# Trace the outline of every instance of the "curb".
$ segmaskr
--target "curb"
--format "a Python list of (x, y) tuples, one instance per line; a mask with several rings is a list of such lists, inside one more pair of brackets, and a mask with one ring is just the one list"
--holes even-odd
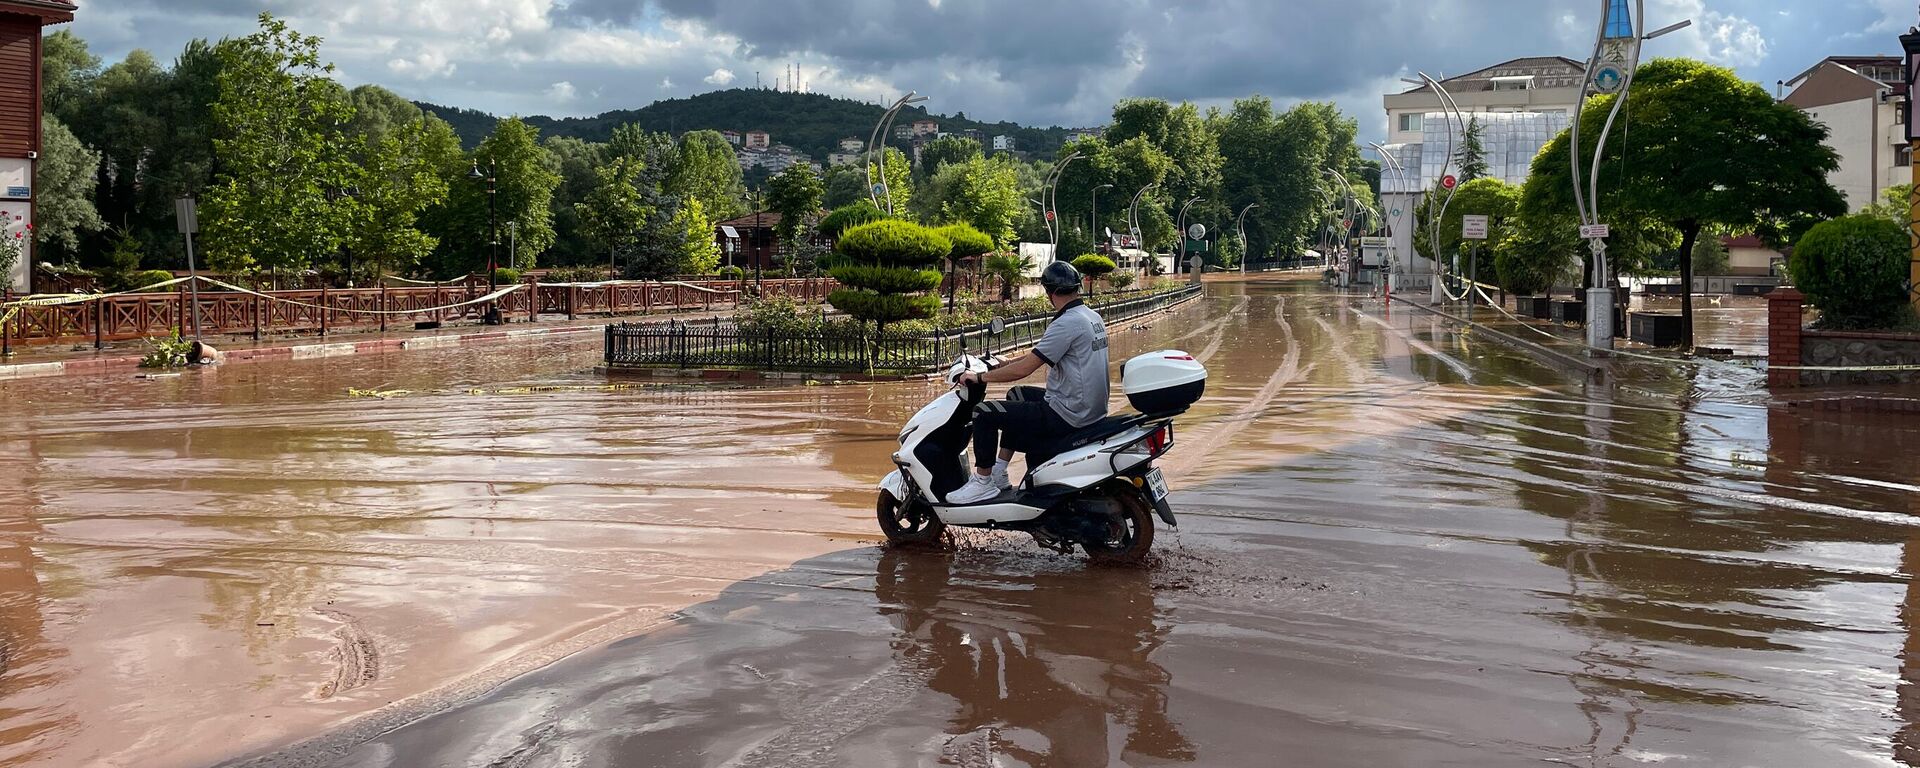
[[(398, 351), (486, 345), (535, 337), (595, 334), (603, 333), (602, 326), (581, 326), (456, 333), (430, 336), (300, 344), (247, 348), (223, 352), (222, 365), (254, 362), (321, 359)], [(0, 382), (21, 379), (137, 371), (141, 358), (138, 354), (43, 363), (0, 365)]]

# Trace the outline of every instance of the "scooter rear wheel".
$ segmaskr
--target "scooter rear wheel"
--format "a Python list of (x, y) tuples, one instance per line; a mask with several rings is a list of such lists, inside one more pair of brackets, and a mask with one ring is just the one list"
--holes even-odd
[(1154, 539), (1154, 512), (1152, 506), (1138, 489), (1128, 486), (1111, 486), (1107, 494), (1119, 513), (1110, 522), (1108, 537), (1101, 542), (1082, 542), (1093, 564), (1112, 566), (1139, 566), (1145, 563)]
[(880, 528), (887, 538), (889, 545), (896, 548), (933, 549), (943, 546), (946, 526), (929, 507), (917, 501), (903, 502), (896, 499), (888, 491), (881, 491), (878, 495), (876, 514)]

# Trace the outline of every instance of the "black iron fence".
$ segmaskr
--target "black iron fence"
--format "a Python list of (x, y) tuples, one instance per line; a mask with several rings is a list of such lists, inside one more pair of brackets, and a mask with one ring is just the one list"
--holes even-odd
[[(1002, 353), (1031, 346), (1044, 334), (1052, 314), (1008, 318), (998, 334), (987, 324), (928, 333), (879, 332), (842, 328), (808, 331), (789, 331), (743, 326), (729, 320), (695, 323), (638, 324), (622, 323), (605, 327), (605, 363), (610, 367), (729, 368), (775, 371), (851, 372), (861, 371), (922, 372), (946, 367), (962, 352)], [(1178, 289), (1111, 294), (1091, 303), (1110, 325), (1125, 322), (1182, 304), (1200, 295), (1200, 286), (1187, 286)]]

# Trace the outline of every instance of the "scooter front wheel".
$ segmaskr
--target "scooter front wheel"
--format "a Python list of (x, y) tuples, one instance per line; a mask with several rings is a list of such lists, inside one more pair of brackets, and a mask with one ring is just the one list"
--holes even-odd
[(916, 500), (905, 502), (895, 499), (891, 493), (883, 490), (878, 495), (876, 514), (879, 525), (890, 546), (898, 548), (933, 549), (943, 546), (946, 526), (928, 506)]
[(1102, 541), (1081, 542), (1092, 562), (1098, 565), (1121, 566), (1139, 566), (1145, 563), (1154, 539), (1154, 508), (1140, 490), (1129, 486), (1114, 485), (1109, 488), (1107, 497), (1115, 506), (1116, 514), (1110, 519), (1107, 534)]

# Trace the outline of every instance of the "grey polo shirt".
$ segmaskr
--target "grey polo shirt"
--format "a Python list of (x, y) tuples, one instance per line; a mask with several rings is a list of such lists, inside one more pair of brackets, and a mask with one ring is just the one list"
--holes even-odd
[(1049, 368), (1046, 387), (1046, 401), (1062, 419), (1077, 428), (1088, 426), (1107, 416), (1110, 396), (1108, 338), (1103, 319), (1078, 299), (1061, 309), (1033, 351)]

